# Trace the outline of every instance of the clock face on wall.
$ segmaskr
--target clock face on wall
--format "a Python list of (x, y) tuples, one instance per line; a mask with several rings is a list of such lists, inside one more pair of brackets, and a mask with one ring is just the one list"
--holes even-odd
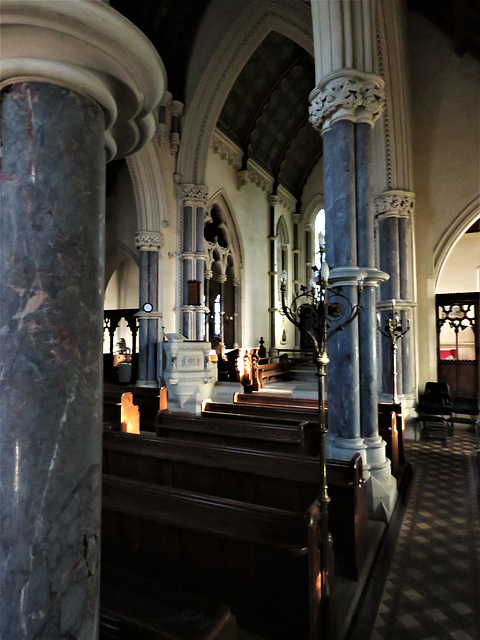
[(150, 303), (148, 302), (143, 305), (143, 310), (146, 312), (151, 312), (153, 309), (153, 305)]

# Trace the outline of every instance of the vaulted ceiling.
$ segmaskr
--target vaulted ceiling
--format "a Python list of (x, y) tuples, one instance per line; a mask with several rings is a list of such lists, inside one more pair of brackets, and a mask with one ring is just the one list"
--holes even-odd
[[(308, 175), (322, 153), (322, 138), (308, 122), (308, 97), (315, 84), (314, 65), (312, 57), (297, 44), (277, 33), (271, 32), (252, 55), (237, 78), (225, 102), (217, 126), (243, 149), (243, 163), (252, 158), (273, 176), (276, 183), (285, 186), (295, 197), (299, 198)], [(184, 101), (186, 74), (197, 29), (210, 0), (111, 0), (110, 4), (140, 28), (156, 47), (166, 67), (170, 90), (176, 100)], [(480, 0), (408, 0), (408, 10), (420, 12), (451, 38), (456, 52), (460, 55), (468, 53), (480, 58)]]

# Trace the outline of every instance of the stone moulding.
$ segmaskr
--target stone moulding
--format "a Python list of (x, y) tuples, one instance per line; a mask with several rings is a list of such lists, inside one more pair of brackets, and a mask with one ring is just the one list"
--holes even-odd
[(70, 2), (58, 2), (14, 0), (3, 0), (1, 29), (2, 49), (2, 64), (0, 68), (0, 88), (19, 82), (44, 82), (63, 87), (90, 98), (101, 106), (105, 114), (105, 143), (107, 151), (107, 161), (123, 157), (138, 150), (154, 136), (157, 128), (155, 112), (166, 90), (166, 74), (163, 64), (154, 47), (142, 32), (106, 3), (81, 0)]
[(341, 69), (325, 77), (319, 85), (310, 95), (310, 121), (315, 128), (323, 132), (329, 129), (338, 120), (348, 120), (358, 123), (366, 122), (372, 126), (381, 115), (385, 105), (385, 94), (384, 81), (380, 76), (351, 69)]

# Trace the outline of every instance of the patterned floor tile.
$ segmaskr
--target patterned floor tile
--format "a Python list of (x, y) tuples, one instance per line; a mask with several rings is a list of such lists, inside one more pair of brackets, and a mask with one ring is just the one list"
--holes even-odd
[(475, 446), (474, 434), (459, 426), (444, 448), (440, 440), (433, 438), (406, 442), (407, 456), (413, 467), (413, 478), (410, 496), (399, 534), (397, 546), (378, 611), (371, 640), (480, 640), (480, 523), (472, 463)]

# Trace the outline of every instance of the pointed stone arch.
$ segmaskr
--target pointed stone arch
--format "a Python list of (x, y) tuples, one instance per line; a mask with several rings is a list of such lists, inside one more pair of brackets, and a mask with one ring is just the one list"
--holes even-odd
[(240, 331), (241, 273), (243, 269), (243, 249), (242, 244), (231, 205), (226, 194), (223, 190), (219, 190), (210, 199), (207, 205), (205, 215), (205, 290), (206, 306), (211, 310), (206, 324), (206, 335), (210, 334), (213, 328), (212, 323), (213, 301), (219, 293), (221, 297), (221, 332), (227, 347), (237, 347), (240, 341)]
[(204, 180), (206, 163), (213, 133), (225, 100), (237, 77), (252, 54), (267, 35), (272, 31), (276, 31), (291, 39), (313, 55), (313, 41), (310, 10), (308, 4), (298, 3), (293, 12), (291, 6), (281, 0), (260, 3), (250, 2), (238, 19), (225, 34), (197, 87), (183, 125), (183, 137), (178, 162), (178, 171), (183, 182), (202, 184)]
[(444, 266), (454, 246), (460, 238), (471, 225), (476, 220), (480, 217), (480, 194), (462, 210), (451, 225), (445, 231), (434, 249), (434, 278), (435, 287), (436, 289)]

